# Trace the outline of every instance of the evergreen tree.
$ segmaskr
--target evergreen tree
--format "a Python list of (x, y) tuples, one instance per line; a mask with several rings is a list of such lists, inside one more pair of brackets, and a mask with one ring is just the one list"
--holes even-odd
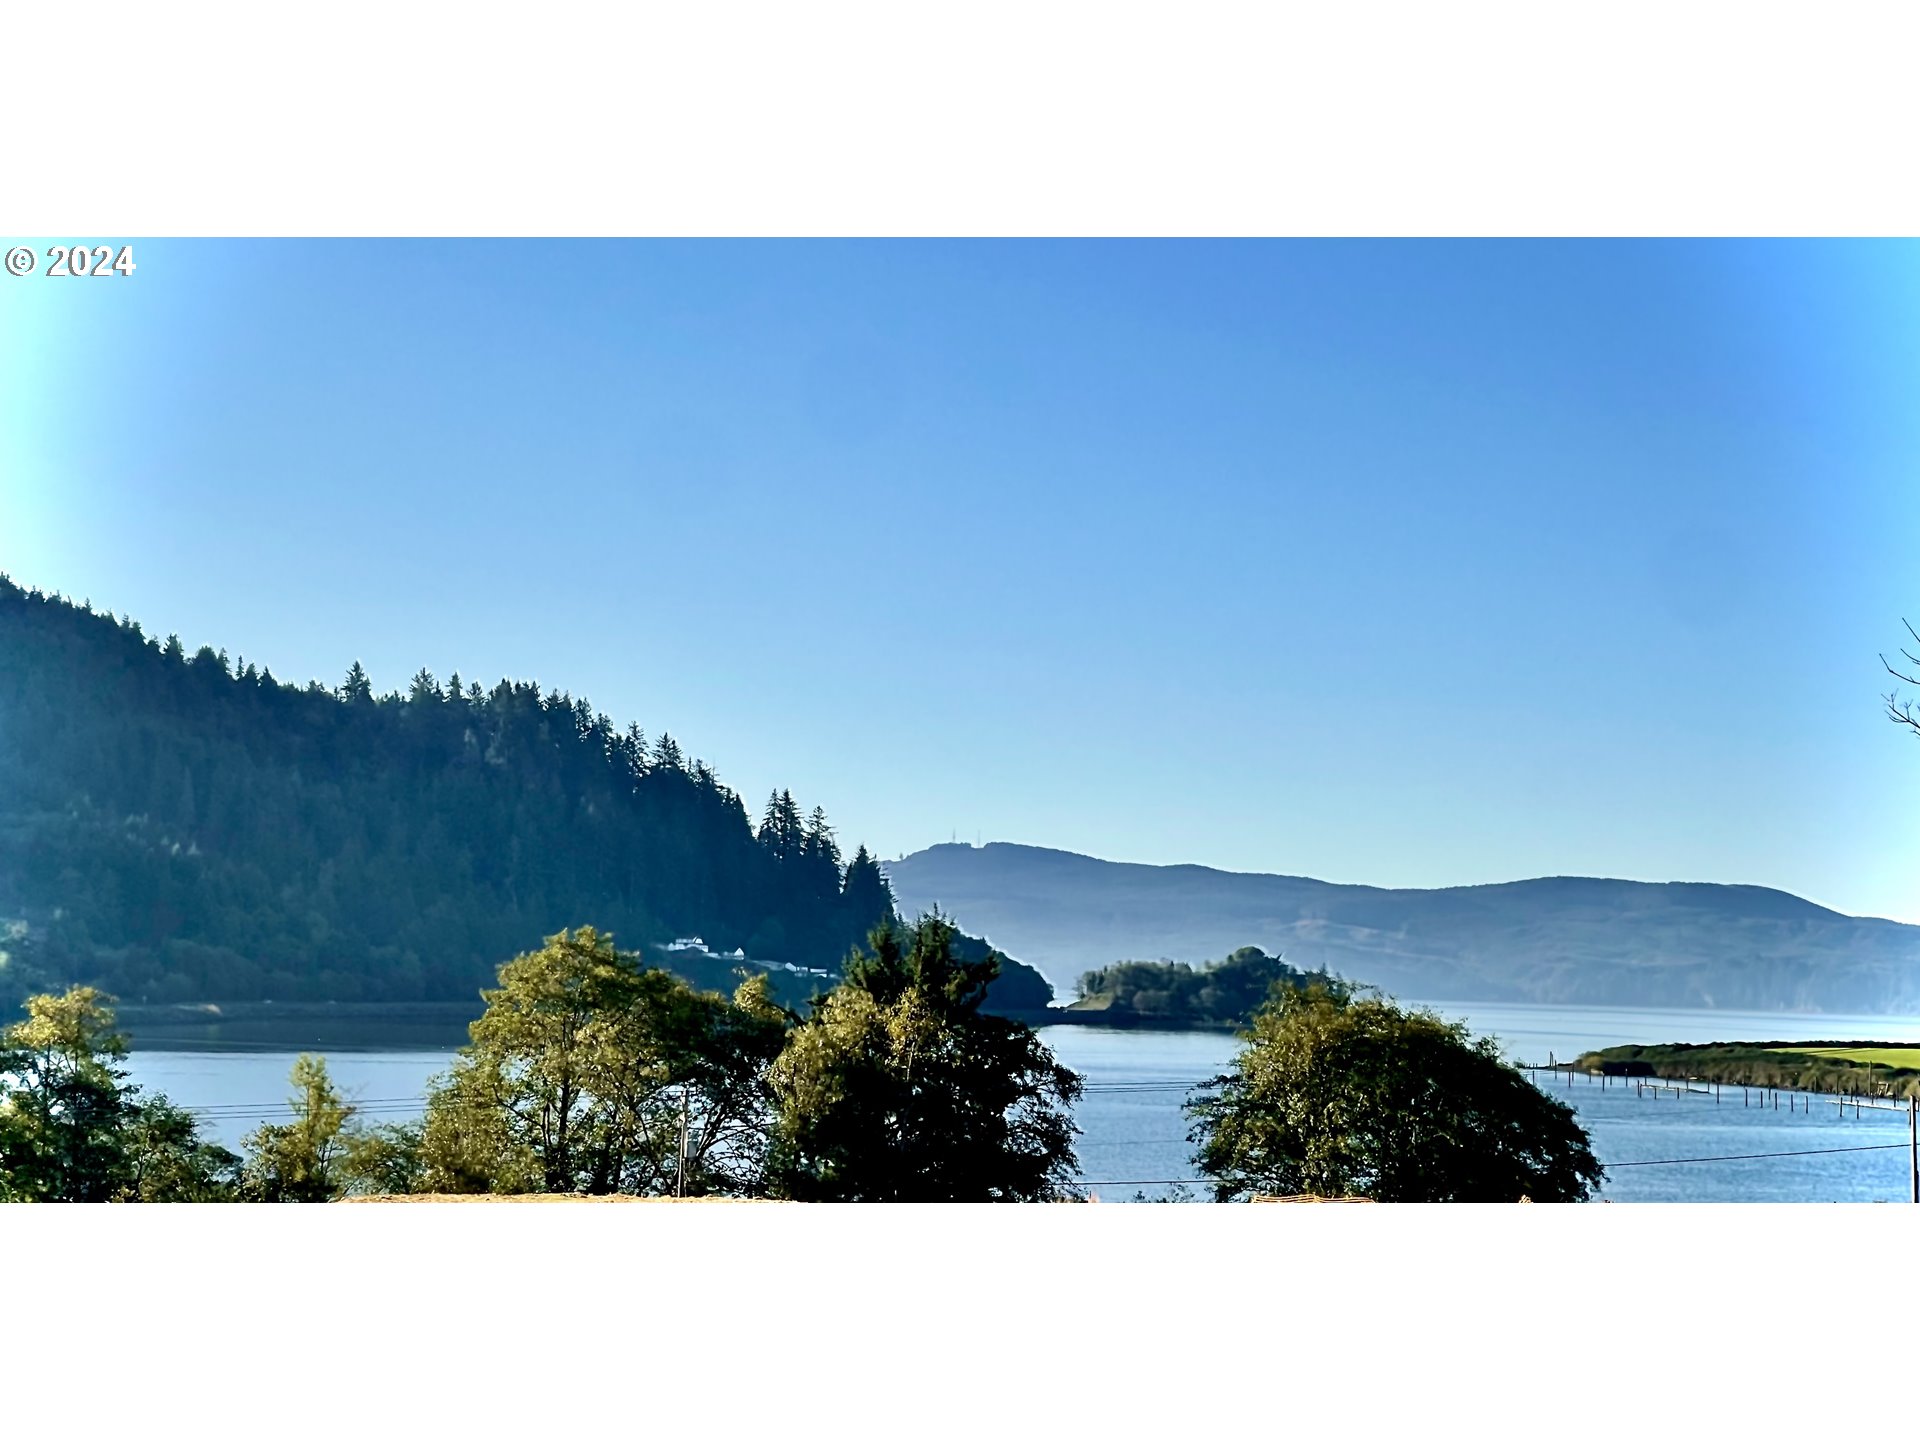
[(889, 882), (879, 865), (862, 844), (847, 865), (841, 889), (844, 912), (849, 922), (862, 926), (866, 932), (879, 924), (892, 922), (896, 913), (896, 902)]
[(837, 877), (841, 863), (841, 855), (833, 832), (823, 808), (816, 805), (806, 825), (802, 846), (802, 852), (810, 858), (823, 859), (833, 867)]
[(771, 792), (757, 833), (758, 844), (776, 861), (784, 860), (786, 856), (786, 834), (783, 828), (779, 791)]
[(775, 860), (784, 863), (802, 858), (805, 841), (805, 826), (789, 790), (771, 793), (758, 835), (759, 842)]
[(373, 696), (370, 679), (359, 661), (355, 660), (348, 672), (338, 692), (339, 698), (350, 703), (361, 704), (372, 704)]
[(769, 1076), (779, 1116), (770, 1168), (775, 1192), (795, 1199), (920, 1201), (1045, 1200), (1066, 1197), (1075, 1173), (1070, 1107), (1080, 1094), (1081, 1080), (1057, 1062), (1031, 1029), (1017, 1021), (986, 1013), (980, 1006), (999, 968), (993, 954), (972, 962), (956, 953), (954, 927), (936, 913), (918, 921), (903, 945), (893, 927), (878, 927), (870, 938), (872, 949), (851, 959), (840, 983), (791, 1034)]
[(839, 897), (842, 880), (840, 851), (823, 809), (816, 806), (806, 824), (800, 843), (800, 853), (806, 872), (802, 890), (810, 899), (831, 904)]

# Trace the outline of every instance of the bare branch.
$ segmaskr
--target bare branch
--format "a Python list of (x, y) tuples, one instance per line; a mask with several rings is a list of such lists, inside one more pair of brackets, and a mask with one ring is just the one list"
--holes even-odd
[[(1915, 714), (1912, 701), (1902, 701), (1896, 691), (1883, 696), (1888, 719), (1920, 735), (1920, 717)], [(1920, 675), (1894, 667), (1883, 653), (1879, 657), (1884, 668), (1891, 677), (1905, 685), (1920, 687)], [(1903, 648), (1900, 652), (1906, 662), (1915, 671), (1920, 671), (1920, 656)], [(1911, 622), (1903, 619), (1903, 625), (1916, 642), (1920, 644), (1920, 633)]]

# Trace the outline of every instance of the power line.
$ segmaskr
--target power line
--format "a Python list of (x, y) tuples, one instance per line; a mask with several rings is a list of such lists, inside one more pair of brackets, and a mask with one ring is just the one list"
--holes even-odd
[(1906, 1143), (1840, 1147), (1782, 1152), (1763, 1152), (1751, 1154), (1723, 1156), (1689, 1157), (1672, 1159), (1611, 1162), (1604, 1167), (1609, 1170), (1639, 1166), (1668, 1165), (1787, 1157), (1894, 1149), (1909, 1149)]
[(1205, 1182), (1193, 1177), (1183, 1179), (1087, 1181), (1076, 1181), (1077, 1185), (1087, 1188), (1102, 1186), (1132, 1185), (1136, 1186), (1157, 1185), (1174, 1185), (1191, 1186)]

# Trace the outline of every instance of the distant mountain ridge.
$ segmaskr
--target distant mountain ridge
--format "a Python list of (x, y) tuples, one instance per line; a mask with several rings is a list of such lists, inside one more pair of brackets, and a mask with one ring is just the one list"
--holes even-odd
[(942, 844), (882, 865), (906, 914), (937, 904), (967, 929), (1043, 972), (1066, 999), (1083, 972), (1126, 959), (1204, 961), (1254, 944), (1302, 969), (1326, 968), (1412, 999), (1920, 1014), (1920, 925), (1843, 915), (1788, 893), (1759, 886), (1554, 877), (1432, 890), (1392, 889), (1185, 865), (1157, 866), (1107, 861), (1070, 852), (997, 842), (984, 845)]

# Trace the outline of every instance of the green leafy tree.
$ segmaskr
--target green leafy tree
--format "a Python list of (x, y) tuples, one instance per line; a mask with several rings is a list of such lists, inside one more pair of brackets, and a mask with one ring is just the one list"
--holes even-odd
[(540, 1163), (532, 1148), (521, 1141), (517, 1116), (508, 1111), (513, 1092), (500, 1070), (478, 1065), (470, 1055), (460, 1055), (447, 1073), (427, 1082), (427, 1105), (419, 1146), (420, 1175), (414, 1187), (423, 1192), (447, 1194), (538, 1193), (543, 1189)]
[(1325, 978), (1301, 988), (1281, 987), (1257, 1013), (1231, 1073), (1217, 1078), (1190, 1106), (1199, 1169), (1211, 1178), (1219, 1201), (1252, 1195), (1355, 1196), (1384, 1201), (1567, 1201), (1591, 1198), (1603, 1175), (1572, 1109), (1538, 1089), (1487, 1040), (1427, 1011), (1407, 1011), (1375, 993)]
[(159, 1095), (143, 1098), (138, 1087), (124, 1083), (126, 1043), (106, 998), (91, 988), (77, 986), (60, 995), (36, 995), (27, 1000), (27, 1019), (0, 1032), (0, 1199), (47, 1201), (208, 1201), (234, 1198), (238, 1158), (203, 1139), (193, 1115)]
[(791, 1033), (769, 1076), (779, 1114), (771, 1162), (775, 1191), (793, 1199), (926, 1201), (1049, 1200), (1069, 1195), (1076, 1168), (1070, 1107), (1082, 1088), (1078, 1076), (1058, 1064), (1030, 1027), (980, 1009), (999, 964), (992, 952), (971, 961), (956, 954), (954, 927), (937, 913), (924, 916), (904, 939), (889, 925), (874, 929), (868, 953), (856, 953), (845, 968), (844, 978)]
[(424, 1123), (418, 1121), (370, 1127), (358, 1127), (346, 1132), (338, 1170), (343, 1191), (350, 1195), (408, 1194), (424, 1189), (426, 1170), (423, 1146)]
[(90, 987), (75, 987), (60, 995), (35, 995), (26, 1002), (27, 1018), (0, 1032), (0, 1170), (11, 1198), (48, 1201), (104, 1201), (116, 1198), (125, 1184), (126, 1164), (123, 1129), (133, 1117), (132, 1093), (121, 1061), (127, 1049), (105, 997)]
[[(616, 950), (611, 937), (584, 927), (552, 936), (540, 951), (521, 955), (501, 968), (498, 988), (483, 992), (488, 1006), (446, 1080), (432, 1089), (421, 1146), (424, 1188), (449, 1192), (637, 1194), (750, 1193), (762, 1187), (767, 1105), (764, 1071), (779, 1047), (788, 1017), (768, 999), (764, 982), (744, 984), (734, 1000), (695, 990), (681, 978)], [(684, 1130), (688, 1162), (680, 1164)]]
[(145, 1202), (222, 1202), (240, 1199), (241, 1158), (234, 1153), (203, 1138), (193, 1115), (160, 1095), (139, 1101), (124, 1129), (125, 1177), (115, 1199)]
[(245, 1139), (244, 1197), (253, 1201), (322, 1203), (336, 1199), (344, 1192), (346, 1176), (342, 1167), (347, 1148), (346, 1129), (355, 1112), (334, 1087), (322, 1057), (304, 1054), (297, 1058), (291, 1072), (293, 1121), (283, 1125), (263, 1125)]
[(769, 1155), (774, 1118), (769, 1073), (797, 1016), (774, 1001), (767, 978), (758, 973), (744, 980), (730, 999), (713, 993), (693, 992), (682, 1034), (680, 1054), (686, 1157), (683, 1177), (675, 1186), (687, 1195), (757, 1195), (767, 1191)]

